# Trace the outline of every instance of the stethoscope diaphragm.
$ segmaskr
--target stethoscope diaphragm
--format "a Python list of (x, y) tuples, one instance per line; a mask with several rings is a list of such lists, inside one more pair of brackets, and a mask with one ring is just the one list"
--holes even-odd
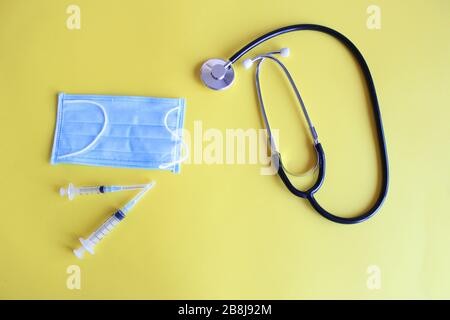
[(233, 82), (235, 76), (233, 68), (229, 62), (221, 59), (209, 59), (202, 65), (201, 70), (201, 78), (203, 83), (208, 87), (214, 90), (222, 90), (228, 88)]

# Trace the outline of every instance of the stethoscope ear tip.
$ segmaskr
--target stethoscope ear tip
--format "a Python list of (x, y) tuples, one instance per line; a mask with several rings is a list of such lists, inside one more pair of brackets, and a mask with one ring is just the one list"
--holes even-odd
[(245, 59), (242, 63), (243, 67), (246, 69), (250, 69), (253, 63), (252, 59), (248, 58), (250, 59)]
[(290, 54), (290, 49), (288, 48), (282, 48), (280, 51), (280, 55), (283, 57), (288, 57)]
[(290, 49), (288, 48), (283, 48), (278, 51), (276, 51), (270, 52), (264, 55), (257, 56), (252, 59), (251, 58), (245, 59), (242, 63), (243, 67), (246, 69), (250, 69), (254, 62), (264, 57), (265, 56), (272, 56), (275, 54), (280, 54), (281, 57), (288, 57), (290, 54)]

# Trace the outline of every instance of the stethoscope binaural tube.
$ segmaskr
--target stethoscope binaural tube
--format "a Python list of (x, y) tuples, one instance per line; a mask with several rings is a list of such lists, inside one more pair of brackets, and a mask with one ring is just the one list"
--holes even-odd
[(317, 160), (315, 166), (303, 173), (294, 173), (293, 171), (289, 171), (283, 164), (281, 160), (281, 155), (278, 150), (275, 140), (273, 137), (272, 132), (267, 114), (263, 96), (263, 92), (260, 79), (261, 67), (264, 61), (267, 60), (275, 62), (282, 70), (289, 82), (294, 92), (301, 110), (310, 130), (311, 137), (314, 143), (315, 144), (319, 143), (318, 135), (307, 110), (307, 108), (296, 85), (294, 80), (287, 68), (279, 59), (275, 57), (275, 54), (280, 54), (283, 58), (289, 56), (289, 48), (284, 48), (278, 51), (273, 51), (265, 54), (259, 55), (251, 59), (246, 59), (243, 64), (246, 69), (250, 68), (253, 63), (257, 63), (255, 75), (255, 84), (262, 117), (268, 137), (268, 143), (272, 156), (278, 157), (279, 159), (273, 158), (276, 162), (273, 164), (277, 165), (281, 165), (284, 171), (286, 171), (289, 175), (299, 177), (310, 175), (316, 171), (319, 165), (319, 158), (317, 155)]
[[(365, 212), (354, 217), (343, 217), (332, 214), (322, 207), (317, 201), (314, 196), (321, 186), (324, 180), (326, 164), (323, 148), (319, 142), (314, 144), (318, 157), (318, 176), (315, 184), (306, 191), (302, 191), (293, 186), (285, 172), (280, 157), (279, 159), (278, 174), (288, 189), (295, 195), (302, 198), (306, 198), (317, 212), (325, 218), (331, 221), (342, 224), (353, 224), (362, 222), (370, 218), (380, 209), (387, 195), (389, 180), (389, 172), (387, 151), (382, 120), (375, 87), (369, 68), (364, 58), (358, 49), (347, 37), (335, 30), (324, 26), (313, 24), (298, 24), (277, 29), (266, 34), (254, 40), (243, 47), (230, 57), (228, 61), (217, 59), (213, 59), (206, 62), (202, 67), (202, 80), (207, 86), (216, 90), (224, 89), (231, 85), (234, 79), (234, 72), (231, 66), (249, 51), (260, 44), (272, 38), (289, 32), (307, 30), (325, 33), (337, 39), (348, 48), (358, 63), (365, 78), (370, 99), (372, 106), (372, 110), (377, 134), (378, 146), (381, 168), (381, 185), (377, 199), (370, 209)], [(208, 63), (214, 61), (220, 60), (220, 63)]]

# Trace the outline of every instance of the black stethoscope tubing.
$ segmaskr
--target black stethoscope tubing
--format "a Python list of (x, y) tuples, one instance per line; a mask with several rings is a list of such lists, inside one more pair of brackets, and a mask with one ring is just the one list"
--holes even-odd
[(379, 154), (382, 172), (382, 181), (378, 196), (372, 207), (365, 212), (354, 217), (342, 217), (331, 213), (324, 209), (317, 201), (314, 196), (322, 185), (325, 177), (326, 161), (322, 145), (318, 142), (314, 144), (318, 158), (318, 176), (316, 181), (312, 187), (305, 191), (297, 189), (290, 181), (281, 163), (281, 157), (279, 157), (280, 164), (278, 167), (278, 174), (290, 192), (298, 197), (307, 199), (316, 211), (325, 218), (334, 222), (342, 224), (353, 224), (362, 222), (373, 216), (381, 207), (387, 195), (389, 180), (389, 172), (387, 151), (381, 115), (375, 87), (369, 68), (364, 58), (358, 49), (347, 37), (335, 30), (324, 26), (313, 24), (298, 24), (277, 29), (262, 36), (249, 43), (242, 48), (229, 58), (230, 64), (233, 64), (249, 51), (260, 44), (270, 39), (283, 34), (295, 31), (308, 30), (321, 32), (332, 36), (345, 45), (350, 51), (358, 62), (365, 78), (372, 106), (372, 110), (376, 128)]

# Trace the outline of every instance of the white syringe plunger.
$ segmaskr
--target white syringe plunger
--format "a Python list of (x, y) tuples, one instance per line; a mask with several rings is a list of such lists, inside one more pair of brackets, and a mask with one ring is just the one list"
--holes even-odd
[(73, 200), (78, 193), (79, 195), (78, 189), (71, 183), (70, 182), (66, 190), (64, 187), (61, 187), (59, 191), (61, 197), (67, 195), (69, 199), (69, 200)]
[(82, 246), (77, 249), (74, 249), (73, 251), (76, 257), (83, 260), (84, 252), (87, 251), (93, 255), (94, 254), (94, 250), (93, 249), (95, 245), (90, 240), (82, 239), (84, 238), (79, 238), (79, 240), (82, 245)]

